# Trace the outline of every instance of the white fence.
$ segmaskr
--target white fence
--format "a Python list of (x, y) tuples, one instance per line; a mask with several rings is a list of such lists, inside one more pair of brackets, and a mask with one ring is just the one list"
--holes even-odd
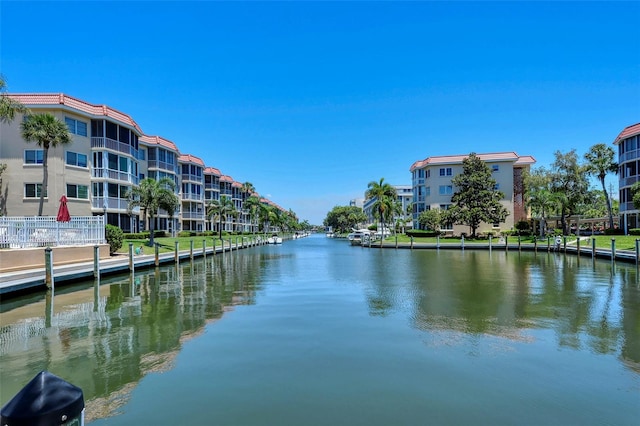
[(89, 245), (105, 243), (105, 216), (81, 216), (71, 218), (70, 222), (58, 222), (55, 217), (0, 217), (0, 248), (18, 248), (75, 245)]

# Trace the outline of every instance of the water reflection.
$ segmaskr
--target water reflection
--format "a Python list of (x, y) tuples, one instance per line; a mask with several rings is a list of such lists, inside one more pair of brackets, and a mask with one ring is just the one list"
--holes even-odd
[(205, 261), (169, 266), (132, 274), (125, 279), (105, 280), (88, 288), (80, 289), (71, 293), (54, 295), (51, 290), (46, 293), (43, 314), (33, 313), (33, 304), (2, 313), (2, 326), (0, 330), (0, 346), (2, 389), (2, 404), (6, 403), (25, 383), (25, 377), (44, 369), (51, 371), (83, 389), (87, 403), (88, 419), (109, 415), (126, 401), (132, 386), (147, 373), (169, 369), (183, 342), (201, 333), (205, 325), (222, 317), (224, 313), (236, 305), (254, 303), (254, 295), (258, 289), (257, 278), (260, 268), (255, 265), (263, 261), (260, 256), (237, 254), (230, 256), (212, 256)]

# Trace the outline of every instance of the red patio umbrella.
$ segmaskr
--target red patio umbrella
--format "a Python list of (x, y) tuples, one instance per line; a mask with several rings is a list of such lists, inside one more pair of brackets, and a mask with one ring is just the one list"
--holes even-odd
[(67, 204), (67, 199), (65, 195), (63, 195), (60, 199), (60, 204), (57, 219), (58, 222), (69, 222), (71, 219), (68, 209)]

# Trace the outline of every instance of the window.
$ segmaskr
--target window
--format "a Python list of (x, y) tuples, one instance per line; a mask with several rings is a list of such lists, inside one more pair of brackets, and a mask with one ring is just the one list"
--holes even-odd
[(93, 152), (93, 164), (94, 168), (102, 168), (103, 166), (103, 160), (102, 162), (103, 157), (103, 153), (101, 152)]
[(128, 173), (128, 159), (125, 157), (119, 157), (119, 170), (126, 173), (127, 171)]
[(118, 170), (118, 156), (114, 154), (110, 153), (108, 153), (108, 169), (114, 170)]
[(93, 196), (96, 197), (103, 197), (104, 195), (104, 187), (102, 183), (100, 183), (94, 182), (93, 184), (92, 182)]
[(84, 185), (67, 184), (67, 197), (69, 198), (88, 199), (88, 186)]
[(43, 150), (25, 150), (24, 156), (24, 160), (25, 164), (42, 164), (43, 162)]
[(146, 150), (144, 149), (140, 149), (139, 152), (138, 159), (141, 160), (145, 160), (146, 158)]
[(439, 188), (439, 194), (442, 195), (451, 195), (453, 192), (452, 188), (453, 189), (452, 185), (440, 185)]
[(87, 166), (87, 155), (73, 152), (69, 151), (67, 151), (66, 156), (66, 164), (69, 165), (86, 168)]
[(424, 190), (424, 195), (426, 196), (430, 196), (430, 187), (425, 187)]
[[(41, 194), (42, 185), (40, 184), (25, 184), (25, 198), (40, 198)], [(47, 197), (46, 191), (43, 197)]]
[(439, 175), (442, 176), (452, 176), (452, 168), (448, 167), (450, 168), (440, 168), (439, 171)]
[(493, 165), (492, 166), (492, 172), (498, 172), (499, 170), (499, 165), (495, 164)]
[(68, 128), (70, 133), (71, 133), (83, 136), (87, 136), (87, 127), (88, 129), (87, 123), (69, 117), (65, 117), (65, 122)]

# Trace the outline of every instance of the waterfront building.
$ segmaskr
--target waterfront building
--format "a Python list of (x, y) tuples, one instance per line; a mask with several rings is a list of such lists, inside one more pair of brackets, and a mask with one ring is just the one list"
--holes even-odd
[[(446, 210), (452, 205), (451, 199), (456, 190), (452, 182), (453, 177), (463, 172), (463, 161), (468, 155), (431, 156), (423, 160), (417, 161), (411, 166), (413, 195), (413, 225), (415, 229), (420, 228), (418, 218), (421, 212), (432, 209)], [(488, 224), (481, 224), (478, 232), (511, 230), (518, 221), (529, 219), (524, 199), (523, 172), (535, 164), (535, 159), (529, 155), (521, 156), (513, 152), (500, 152), (496, 153), (476, 154), (480, 159), (488, 165), (496, 182), (496, 188), (505, 194), (501, 202), (509, 213), (504, 223)], [(442, 231), (458, 235), (469, 230), (467, 225), (454, 225), (450, 224), (443, 227)]]
[[(396, 202), (399, 203), (402, 213), (394, 215), (393, 222), (394, 224), (401, 221), (400, 226), (412, 228), (413, 222), (410, 220), (412, 216), (406, 212), (413, 201), (413, 190), (411, 185), (391, 185), (396, 191)], [(376, 222), (375, 214), (376, 215), (373, 207), (378, 197), (366, 198), (362, 204), (363, 211), (367, 217), (368, 223), (372, 224)], [(391, 227), (393, 224), (386, 224)], [(405, 220), (407, 221), (405, 225)]]
[[(141, 180), (148, 178), (159, 180), (166, 177), (172, 180), (175, 184), (174, 193), (180, 198), (181, 169), (178, 163), (179, 151), (177, 147), (173, 142), (158, 136), (141, 136), (139, 140), (140, 147), (139, 152), (139, 156), (140, 164), (139, 169), (140, 173), (139, 178)], [(155, 218), (154, 230), (163, 230), (171, 233), (175, 230), (180, 229), (180, 218), (181, 208), (179, 208), (173, 215), (169, 215), (167, 211), (160, 209)], [(145, 230), (147, 226), (143, 219), (140, 224), (140, 229)]]
[(203, 160), (198, 157), (188, 154), (183, 154), (178, 157), (178, 161), (181, 171), (181, 199), (182, 221), (182, 229), (184, 230), (200, 232), (204, 230), (205, 215), (204, 194), (204, 170), (205, 168)]
[[(126, 232), (136, 232), (147, 229), (148, 224), (143, 221), (139, 206), (129, 210), (128, 193), (144, 178), (160, 179), (166, 176), (176, 183), (175, 191), (180, 201), (180, 208), (171, 216), (161, 209), (155, 219), (155, 229), (171, 232), (185, 230), (193, 231), (218, 230), (216, 225), (206, 219), (206, 205), (213, 200), (219, 200), (221, 194), (229, 196), (240, 213), (237, 218), (229, 218), (222, 227), (226, 232), (251, 230), (248, 212), (244, 212), (243, 203), (248, 195), (242, 189), (242, 184), (222, 174), (218, 168), (207, 167), (202, 159), (194, 155), (181, 153), (176, 143), (163, 137), (146, 135), (131, 116), (105, 105), (95, 105), (64, 94), (8, 94), (11, 98), (23, 103), (33, 113), (51, 113), (68, 126), (73, 141), (69, 144), (48, 149), (48, 189), (44, 199), (43, 216), (56, 216), (62, 194), (67, 197), (69, 209), (73, 216), (106, 215), (107, 223), (117, 226)], [(11, 216), (33, 216), (37, 213), (43, 174), (43, 151), (34, 143), (27, 143), (21, 136), (20, 124), (26, 117), (19, 113), (12, 122), (0, 122), (0, 164), (7, 164), (0, 178), (0, 214)], [(265, 198), (263, 202), (285, 210)]]
[(634, 207), (631, 189), (632, 185), (640, 180), (640, 123), (629, 126), (622, 130), (613, 142), (617, 147), (618, 151), (619, 177), (619, 186), (620, 214), (621, 224), (626, 234), (629, 229), (640, 227), (639, 215), (640, 211)]
[[(71, 144), (49, 149), (48, 158), (49, 181), (44, 201), (43, 215), (56, 216), (61, 196), (66, 195), (70, 211), (79, 216), (106, 215), (108, 223), (115, 225), (128, 232), (136, 230), (138, 225), (139, 208), (128, 211), (127, 193), (139, 182), (138, 171), (139, 138), (143, 135), (140, 127), (130, 116), (105, 105), (94, 105), (63, 94), (15, 94), (12, 98), (23, 103), (34, 113), (50, 113), (68, 125), (72, 138)], [(10, 123), (0, 123), (0, 163), (8, 165), (2, 176), (2, 213), (9, 216), (31, 216), (37, 212), (42, 180), (43, 151), (34, 143), (26, 143), (21, 135), (20, 124), (25, 117), (19, 115)]]

